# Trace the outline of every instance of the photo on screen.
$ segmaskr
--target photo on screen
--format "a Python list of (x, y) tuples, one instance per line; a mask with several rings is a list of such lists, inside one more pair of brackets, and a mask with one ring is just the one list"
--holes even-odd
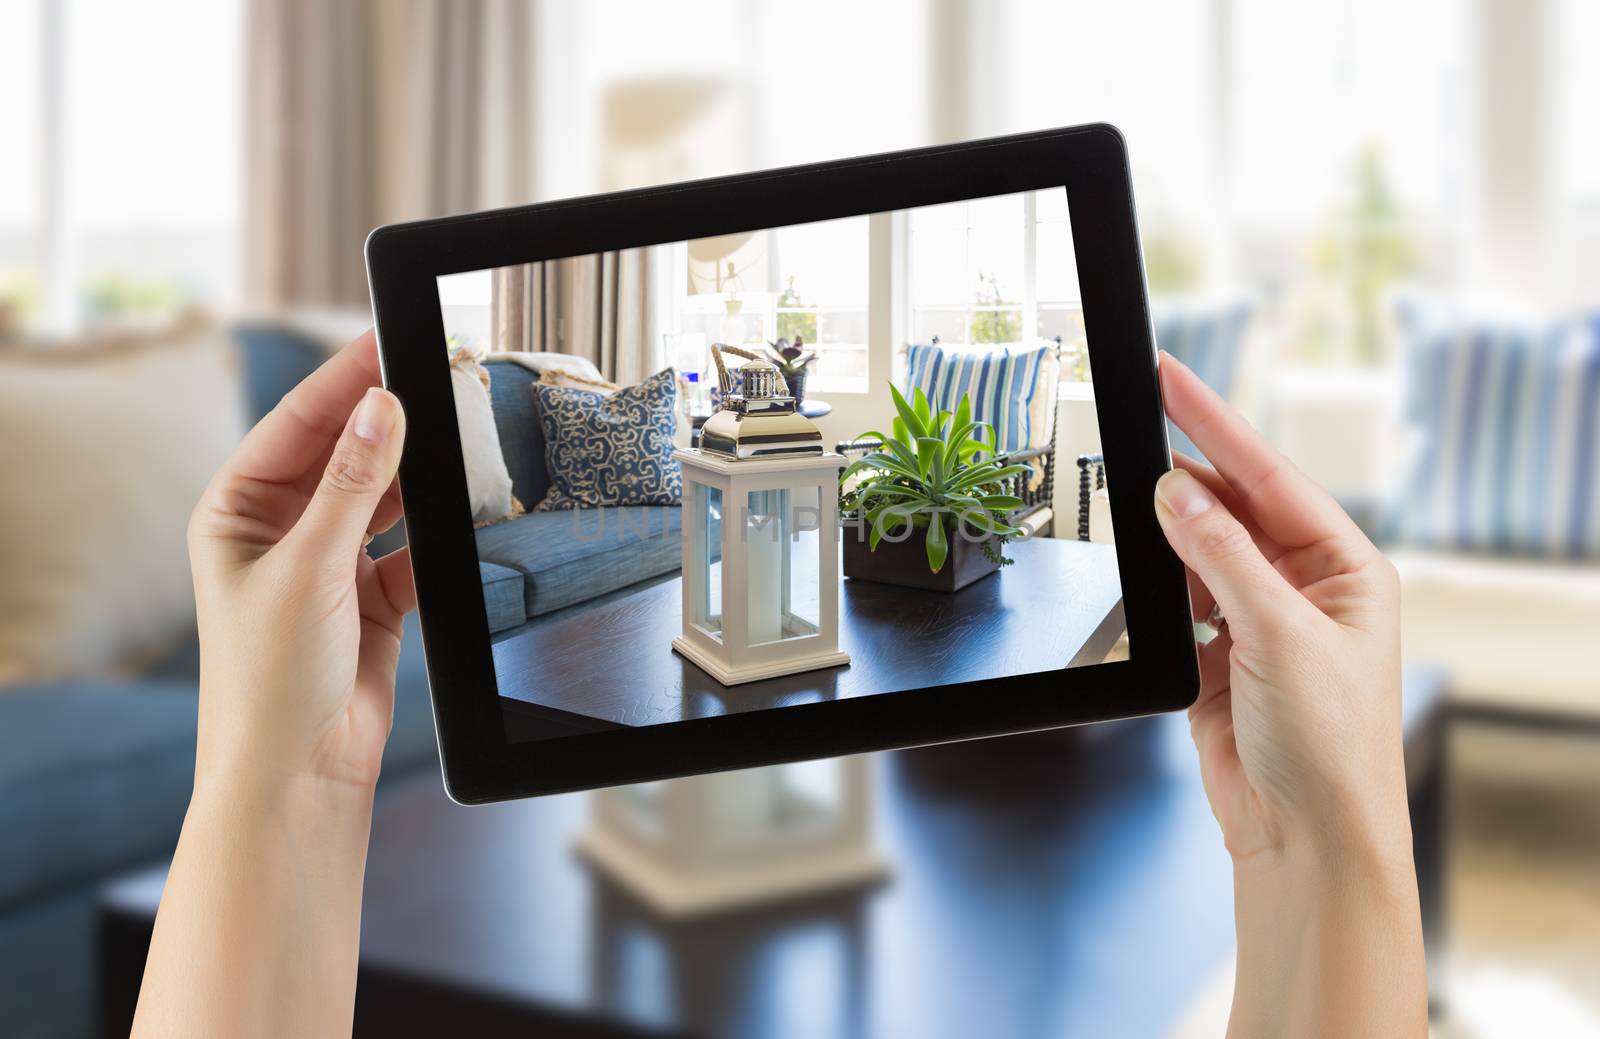
[(1073, 696), (1060, 671), (1128, 656), (1114, 537), (1066, 194), (1058, 188), (444, 276), (438, 283), (484, 603), (507, 739), (518, 742), (878, 695), (908, 695), (932, 687), (1031, 674)]

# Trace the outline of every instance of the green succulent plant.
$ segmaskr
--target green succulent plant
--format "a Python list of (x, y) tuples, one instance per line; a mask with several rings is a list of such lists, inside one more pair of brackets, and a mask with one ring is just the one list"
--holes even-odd
[[(1004, 492), (1005, 481), (1028, 471), (1025, 465), (1006, 464), (995, 452), (993, 427), (971, 419), (970, 399), (964, 394), (954, 411), (934, 411), (920, 388), (909, 403), (891, 384), (896, 415), (889, 434), (870, 430), (857, 439), (877, 439), (881, 445), (846, 468), (840, 475), (842, 513), (859, 513), (870, 526), (869, 547), (874, 551), (886, 534), (895, 541), (921, 528), (930, 571), (937, 574), (947, 561), (952, 537), (962, 536), (958, 523), (983, 540), (985, 555), (1000, 564), (1010, 563), (997, 548), (1022, 531), (1008, 523), (1009, 512), (1023, 504), (1020, 498)], [(847, 487), (848, 480), (859, 475), (859, 482)]]

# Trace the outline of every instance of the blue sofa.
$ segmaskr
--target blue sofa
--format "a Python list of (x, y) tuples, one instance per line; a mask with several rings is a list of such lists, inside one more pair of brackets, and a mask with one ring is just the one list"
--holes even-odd
[[(200, 652), (192, 637), (169, 657), (135, 678), (51, 683), (0, 691), (0, 1033), (8, 1037), (87, 1036), (95, 1031), (96, 893), (104, 880), (171, 855), (191, 792)], [(605, 509), (528, 515), (478, 531), (481, 573), (492, 630), (507, 638), (540, 616), (679, 569), (678, 509)], [(323, 344), (273, 325), (236, 328), (247, 417), (258, 419), (326, 356)], [(526, 387), (537, 375), (515, 364), (492, 363), (493, 410), (518, 499), (532, 506), (548, 487), (542, 440)], [(395, 723), (385, 752), (383, 781), (438, 764), (419, 625), (409, 616), (397, 679)], [(404, 523), (373, 544), (378, 555), (404, 543)]]
[[(681, 566), (680, 532), (681, 510), (675, 508), (617, 507), (528, 514), (476, 530), (480, 570), (490, 629), (497, 640), (509, 637), (543, 615), (596, 598), (643, 581), (676, 572)], [(544, 437), (528, 390), (538, 374), (519, 364), (491, 359), (485, 364), (490, 373), (491, 405), (514, 496), (530, 510), (544, 497), (550, 484), (545, 464)]]
[[(171, 655), (136, 677), (51, 683), (0, 690), (0, 1033), (8, 1037), (86, 1037), (95, 1031), (96, 893), (105, 879), (171, 855), (189, 798), (194, 763), (199, 654), (197, 641), (188, 637)], [(410, 616), (398, 670), (394, 727), (385, 752), (383, 780), (438, 765), (419, 626)], [(325, 356), (317, 343), (272, 328), (236, 329), (247, 418), (258, 418)], [(382, 553), (404, 543), (403, 524), (373, 545)]]

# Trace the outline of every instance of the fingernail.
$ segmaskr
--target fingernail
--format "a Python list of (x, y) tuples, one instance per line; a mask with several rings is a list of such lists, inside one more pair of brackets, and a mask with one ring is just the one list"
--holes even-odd
[(393, 399), (388, 393), (377, 387), (371, 387), (366, 393), (356, 410), (353, 431), (358, 438), (375, 443), (380, 443), (386, 439), (392, 430), (395, 422), (396, 412)]
[(1202, 483), (1183, 469), (1175, 469), (1166, 473), (1157, 481), (1156, 494), (1158, 501), (1170, 512), (1180, 518), (1188, 519), (1199, 515), (1216, 504), (1216, 499)]

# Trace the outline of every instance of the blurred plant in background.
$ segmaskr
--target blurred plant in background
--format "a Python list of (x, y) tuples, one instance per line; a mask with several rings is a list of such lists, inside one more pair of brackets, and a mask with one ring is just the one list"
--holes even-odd
[[(803, 300), (796, 288), (796, 278), (792, 275), (787, 278), (784, 290), (777, 299), (777, 324), (778, 338), (793, 341), (818, 342), (818, 316), (815, 308)], [(802, 310), (797, 308), (810, 308)]]
[(40, 305), (40, 288), (37, 272), (28, 270), (0, 272), (0, 339), (20, 335), (25, 328), (37, 319)]
[(1148, 289), (1153, 296), (1178, 295), (1193, 291), (1202, 284), (1205, 268), (1201, 245), (1192, 237), (1172, 232), (1158, 232), (1141, 236)]
[(177, 282), (167, 279), (141, 277), (137, 275), (117, 272), (103, 274), (86, 279), (82, 291), (83, 300), (82, 309), (86, 323), (92, 325), (157, 323), (172, 318), (193, 303), (193, 294)]
[(1371, 141), (1362, 147), (1352, 166), (1350, 197), (1312, 244), (1312, 268), (1316, 277), (1311, 297), (1316, 302), (1301, 315), (1294, 351), (1302, 361), (1320, 363), (1341, 360), (1368, 367), (1386, 362), (1389, 353), (1384, 304), (1390, 290), (1418, 274), (1420, 249), (1416, 232), (1390, 184), (1381, 146)]

